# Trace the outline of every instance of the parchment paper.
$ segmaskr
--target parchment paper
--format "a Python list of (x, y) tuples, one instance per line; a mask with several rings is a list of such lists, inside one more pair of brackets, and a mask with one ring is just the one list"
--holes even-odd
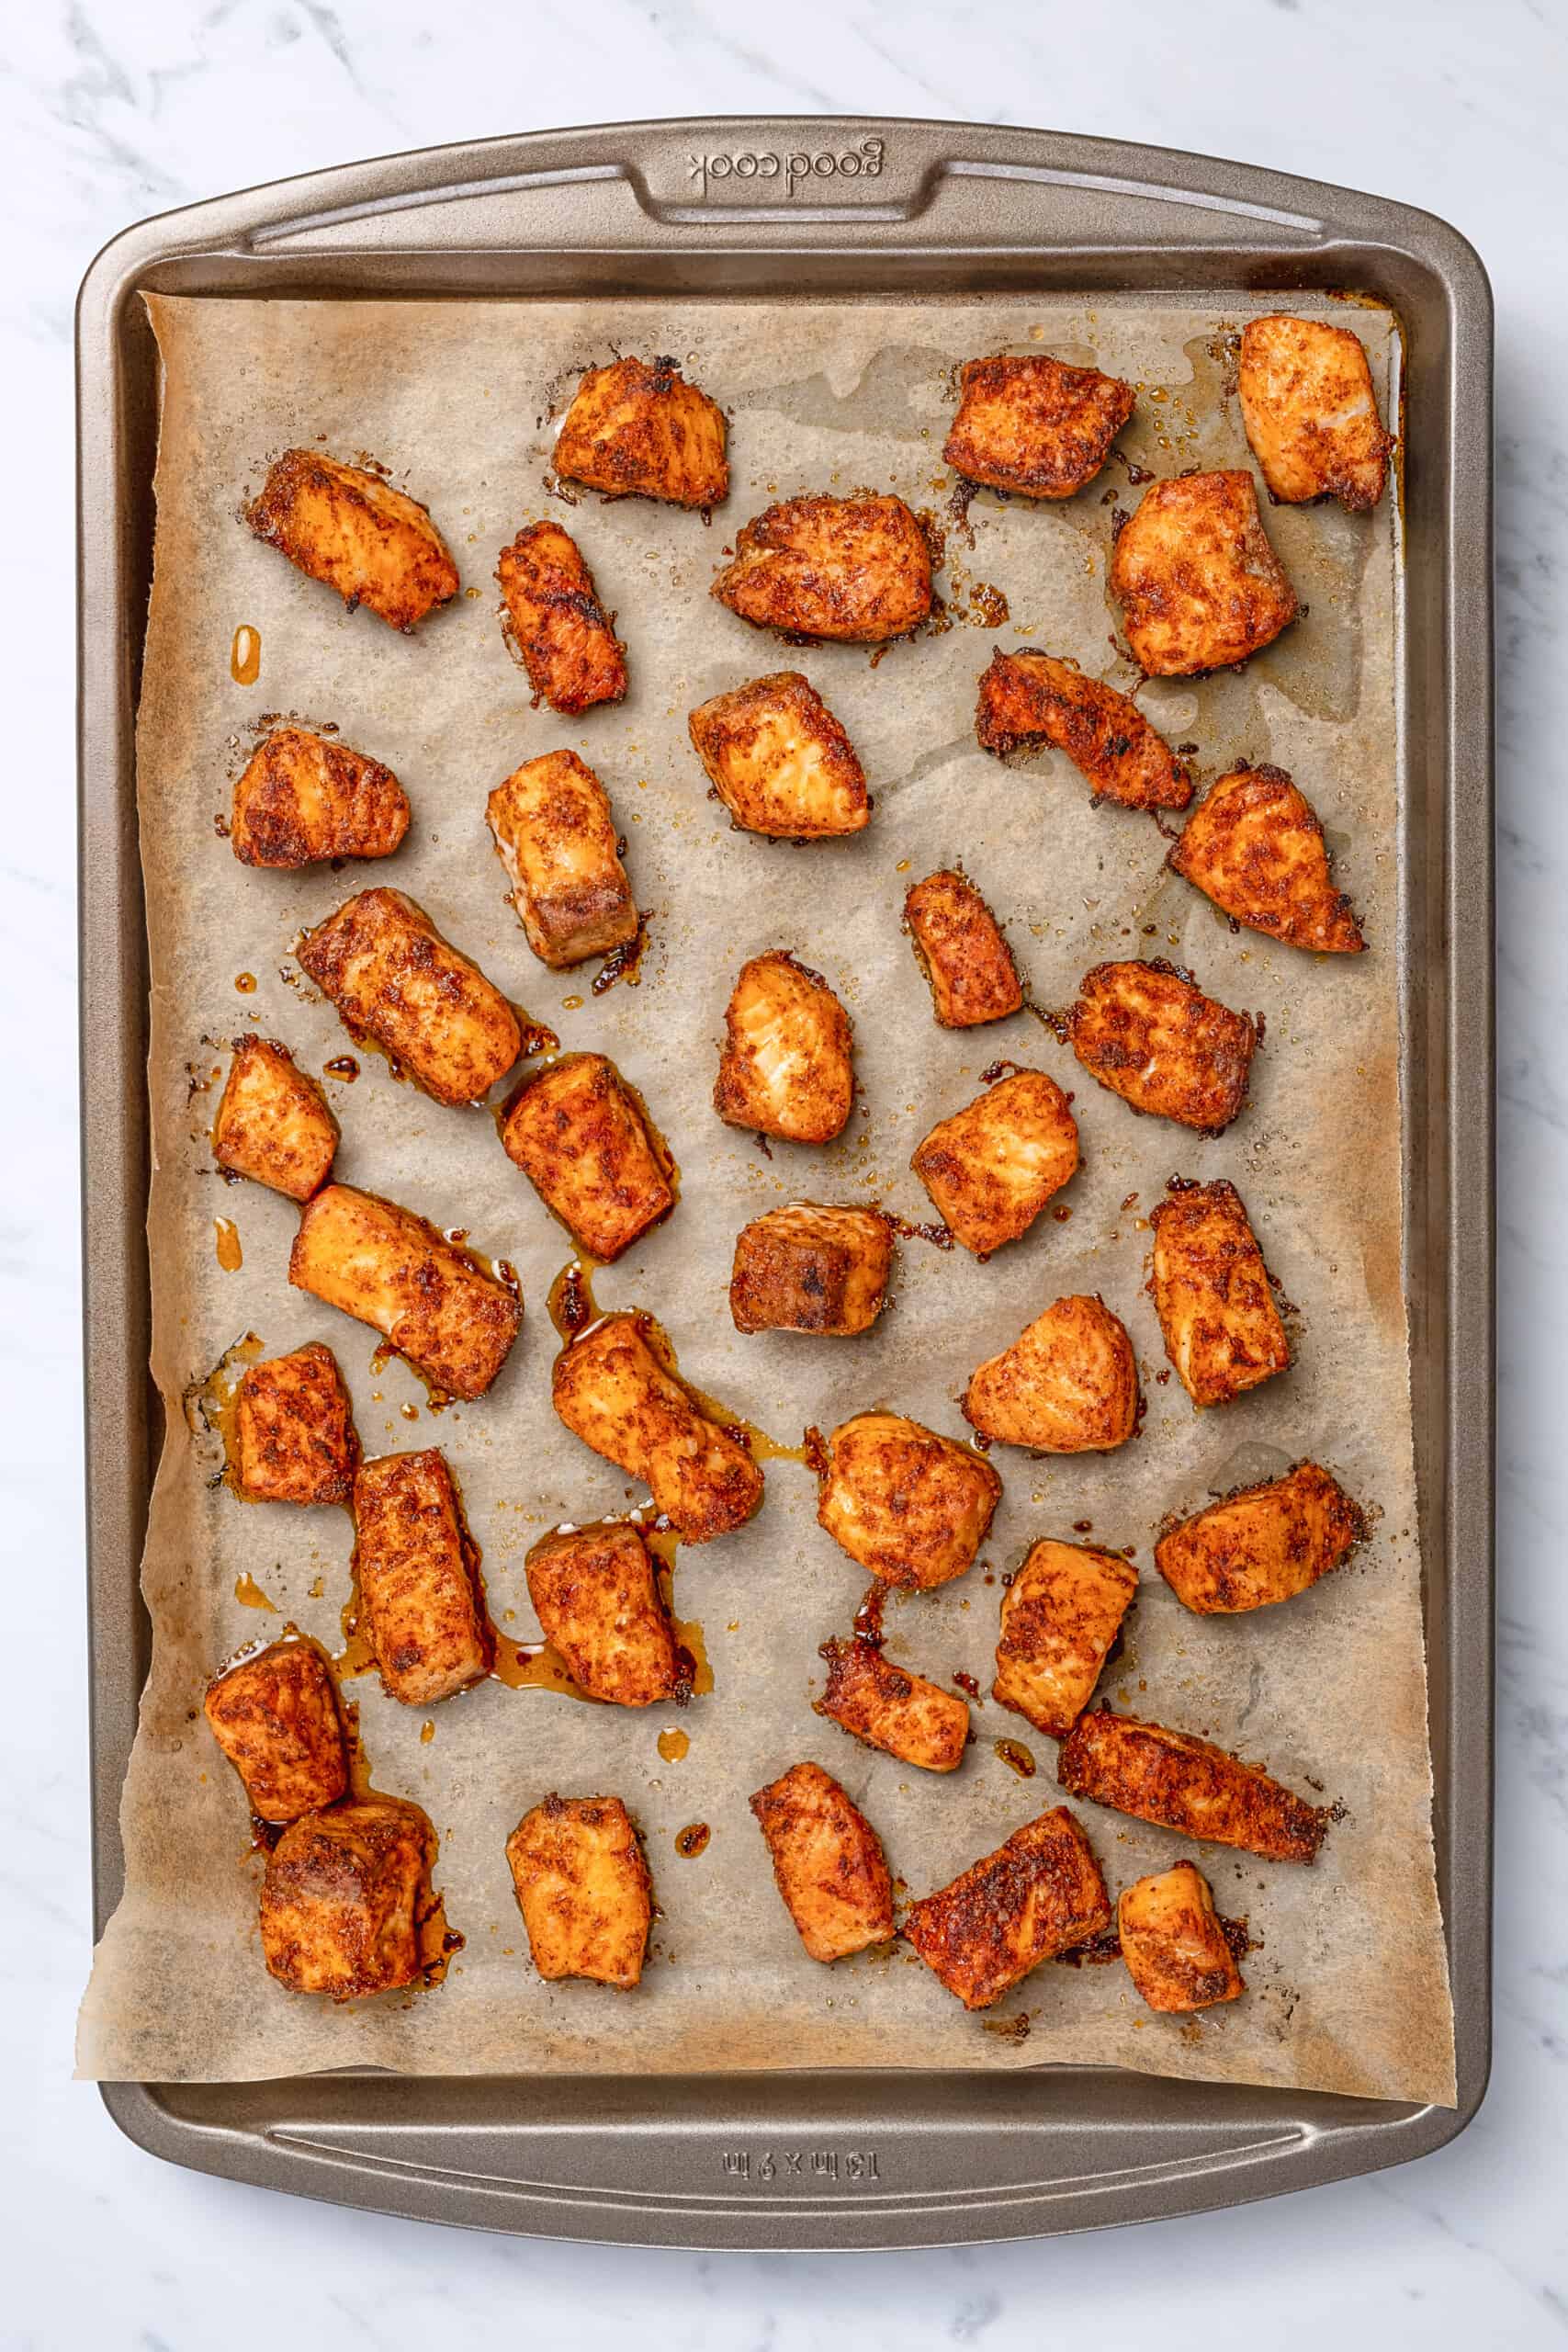
[[(891, 650), (793, 648), (751, 631), (705, 594), (739, 525), (778, 494), (871, 484), (941, 510), (951, 369), (967, 355), (1039, 345), (1135, 379), (1141, 402), (1122, 446), (1154, 472), (1249, 461), (1215, 335), (1244, 311), (986, 298), (890, 304), (153, 301), (164, 368), (156, 561), (138, 753), (152, 968), (154, 1370), (170, 1411), (143, 1570), (155, 1649), (123, 1806), (128, 1887), (98, 1952), (82, 2018), (80, 2067), (96, 2077), (250, 2078), (364, 2064), (419, 2073), (1114, 2063), (1150, 2072), (1452, 2102), (1451, 2017), (1436, 1891), (1400, 1241), (1395, 507), (1353, 521), (1334, 506), (1264, 511), (1308, 614), (1240, 674), (1149, 685), (1141, 705), (1208, 779), (1243, 756), (1288, 767), (1319, 810), (1372, 947), (1362, 959), (1311, 958), (1231, 927), (1162, 864), (1166, 844), (1148, 818), (1103, 806), (1055, 754), (1006, 769), (975, 746), (975, 684), (995, 642), (1066, 653), (1127, 687), (1104, 585), (1115, 508), (1136, 503), (1122, 466), (1064, 505), (977, 498), (940, 580), (955, 624)], [(988, 1691), (1003, 1577), (1041, 1533), (1136, 1547), (1141, 1595), (1101, 1689), (1113, 1705), (1211, 1736), (1346, 1807), (1314, 1869), (1274, 1865), (1078, 1805), (1112, 1888), (1194, 1849), (1224, 1912), (1250, 1922), (1247, 1996), (1188, 2022), (1147, 2013), (1120, 1965), (1042, 1968), (986, 2020), (967, 2016), (904, 1946), (825, 1970), (807, 1960), (777, 1896), (747, 1794), (801, 1757), (819, 1759), (864, 1807), (910, 1895), (939, 1886), (1056, 1797), (1055, 1745), (987, 1698), (955, 1776), (919, 1774), (813, 1714), (824, 1637), (847, 1631), (866, 1580), (817, 1526), (811, 1474), (781, 1459), (752, 1525), (678, 1559), (675, 1607), (702, 1625), (715, 1688), (687, 1707), (624, 1712), (491, 1682), (423, 1715), (353, 1681), (376, 1784), (422, 1802), (441, 1836), (437, 1882), (466, 1943), (442, 1988), (342, 2008), (285, 1993), (264, 1973), (243, 1793), (198, 1716), (206, 1678), (239, 1646), (294, 1623), (336, 1648), (352, 1542), (344, 1512), (246, 1506), (211, 1481), (219, 1449), (188, 1427), (181, 1395), (248, 1331), (272, 1354), (321, 1337), (344, 1366), (367, 1453), (441, 1443), (459, 1476), (502, 1633), (536, 1637), (522, 1557), (542, 1531), (644, 1499), (553, 1419), (546, 1292), (570, 1243), (500, 1149), (488, 1112), (437, 1108), (363, 1050), (357, 1082), (325, 1081), (344, 1129), (336, 1174), (419, 1209), (520, 1270), (528, 1308), (521, 1340), (489, 1396), (435, 1418), (406, 1366), (371, 1367), (374, 1334), (287, 1286), (295, 1211), (281, 1196), (218, 1180), (208, 1140), (224, 1040), (253, 1027), (318, 1072), (351, 1043), (288, 960), (299, 929), (372, 882), (400, 886), (568, 1047), (602, 1046), (643, 1091), (683, 1170), (677, 1214), (596, 1283), (600, 1307), (641, 1304), (664, 1320), (688, 1376), (784, 1442), (884, 1402), (955, 1435), (966, 1376), (1057, 1295), (1099, 1291), (1132, 1329), (1149, 1406), (1141, 1436), (1114, 1455), (1046, 1460), (997, 1448), (1006, 1494), (980, 1565), (960, 1583), (888, 1607), (889, 1655)], [(1061, 1204), (987, 1265), (908, 1239), (881, 1323), (856, 1341), (736, 1335), (726, 1306), (733, 1237), (747, 1217), (801, 1195), (932, 1214), (907, 1163), (931, 1123), (971, 1099), (999, 1055), (1047, 1069), (1075, 1092), (1086, 1163)], [(960, 860), (1004, 919), (1037, 1004), (1060, 1007), (1106, 956), (1170, 954), (1222, 1000), (1267, 1016), (1249, 1109), (1218, 1141), (1133, 1115), (1028, 1013), (969, 1035), (939, 1031), (899, 918), (908, 882)], [(524, 757), (572, 744), (608, 786), (652, 934), (640, 987), (590, 993), (593, 967), (552, 977), (529, 954), (483, 822), (487, 792)], [(376, 456), (432, 507), (461, 566), (464, 594), (408, 639), (299, 574), (235, 519), (270, 456), (291, 442)], [(1200, 1415), (1168, 1374), (1145, 1283), (1148, 1214), (1171, 1174), (1235, 1179), (1293, 1312), (1294, 1368), (1238, 1404)], [(551, 401), (614, 350), (676, 353), (732, 413), (733, 493), (716, 521), (636, 501), (562, 507), (547, 488)], [(502, 1854), (506, 1833), (546, 1792), (621, 1793), (644, 1829), (660, 1911), (643, 1987), (632, 1996), (534, 1975)], [(686, 741), (685, 713), (713, 693), (779, 666), (804, 668), (852, 732), (876, 798), (871, 827), (850, 843), (775, 846), (730, 829)], [(1234, 1622), (1186, 1614), (1153, 1568), (1159, 1520), (1311, 1454), (1377, 1513), (1372, 1542), (1306, 1597)], [(783, 944), (828, 975), (855, 1019), (860, 1096), (845, 1135), (827, 1149), (760, 1148), (710, 1109), (724, 1002), (744, 957)], [(330, 719), (406, 783), (415, 818), (393, 860), (290, 876), (243, 870), (214, 827), (262, 713)], [(572, 722), (534, 707), (496, 623), (495, 555), (524, 521), (548, 512), (576, 532), (630, 648), (628, 699)], [(1384, 313), (1337, 309), (1366, 339), (1386, 397), (1395, 345)], [(261, 632), (258, 683), (232, 682), (230, 643), (242, 623)], [(217, 1262), (217, 1218), (238, 1225), (243, 1265)], [(995, 1751), (1020, 1741), (1039, 1766), (1025, 1781)], [(713, 1835), (689, 1861), (672, 1841), (695, 1821)], [(658, 1736), (678, 1724), (690, 1752), (666, 1762)]]

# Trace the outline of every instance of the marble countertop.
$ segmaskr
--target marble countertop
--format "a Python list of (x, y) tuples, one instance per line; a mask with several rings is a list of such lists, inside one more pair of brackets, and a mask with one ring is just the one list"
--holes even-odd
[[(423, 4), (417, 0), (39, 0), (13, 16), (0, 57), (1, 167), (13, 233), (0, 298), (13, 546), (1, 573), (12, 738), (0, 870), (8, 1148), (0, 1191), (0, 1281), (11, 1669), (1, 1723), (6, 2001), (0, 2014), (11, 2246), (0, 2342), (67, 2352), (131, 2344), (184, 2352), (333, 2342), (389, 2348), (512, 2336), (596, 2352), (628, 2330), (676, 2332), (685, 2346), (806, 2352), (833, 2334), (874, 2352), (952, 2342), (1003, 2352), (1092, 2330), (1126, 2344), (1156, 2331), (1164, 2352), (1261, 2334), (1272, 2344), (1548, 2346), (1568, 2332), (1568, 1453), (1560, 1430), (1559, 1344), (1568, 1352), (1568, 803), (1559, 771), (1568, 706), (1561, 643), (1568, 560), (1568, 471), (1559, 415), (1568, 343), (1559, 137), (1568, 67), (1568, 18), (1540, 1), (1211, 0), (1200, 16), (1132, 0), (1100, 25), (1047, 0), (1002, 0), (968, 11), (883, 0), (800, 0), (784, 25), (715, 0)], [(86, 261), (124, 223), (225, 189), (400, 148), (559, 123), (676, 113), (876, 111), (1034, 123), (1231, 154), (1387, 194), (1447, 215), (1478, 245), (1499, 298), (1500, 1663), (1496, 2058), (1488, 2102), (1466, 2135), (1420, 2165), (1263, 2207), (1106, 2236), (900, 2257), (784, 2258), (595, 2251), (437, 2231), (275, 2197), (160, 2165), (119, 2138), (92, 2088), (70, 2081), (71, 2023), (88, 1959), (88, 1843), (82, 1611), (73, 954), (72, 301)]]

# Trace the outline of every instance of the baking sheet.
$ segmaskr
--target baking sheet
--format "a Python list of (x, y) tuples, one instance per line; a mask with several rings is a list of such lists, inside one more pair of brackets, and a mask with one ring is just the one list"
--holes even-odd
[[(865, 649), (781, 650), (706, 599), (722, 543), (771, 496), (870, 482), (940, 510), (951, 368), (976, 350), (1036, 345), (1132, 376), (1145, 390), (1123, 447), (1155, 471), (1246, 459), (1219, 334), (1240, 311), (987, 300), (885, 305), (153, 302), (166, 371), (156, 571), (138, 755), (152, 961), (154, 1369), (172, 1412), (143, 1573), (156, 1649), (124, 1807), (128, 1892), (102, 1943), (83, 2018), (82, 2071), (108, 2077), (241, 2079), (365, 2063), (429, 2073), (1114, 2062), (1150, 2071), (1451, 2102), (1451, 2027), (1435, 1887), (1399, 1240), (1393, 511), (1269, 510), (1267, 526), (1310, 611), (1240, 675), (1148, 686), (1143, 707), (1208, 776), (1244, 756), (1291, 767), (1320, 811), (1374, 952), (1320, 963), (1230, 928), (1174, 876), (1148, 820), (1091, 803), (1059, 759), (1004, 770), (973, 744), (974, 684), (994, 641), (1066, 651), (1116, 678), (1103, 580), (1116, 507), (1136, 500), (1118, 468), (1061, 508), (977, 499), (941, 581), (955, 625), (872, 660)], [(675, 1607), (702, 1624), (713, 1692), (635, 1716), (491, 1683), (423, 1717), (351, 1682), (376, 1782), (425, 1804), (442, 1838), (437, 1878), (466, 1943), (439, 1991), (339, 2010), (284, 1994), (261, 1968), (243, 1798), (198, 1718), (212, 1665), (289, 1621), (336, 1647), (352, 1538), (344, 1514), (247, 1508), (209, 1484), (216, 1450), (188, 1434), (180, 1397), (246, 1331), (274, 1352), (321, 1336), (344, 1367), (367, 1452), (440, 1442), (459, 1473), (502, 1635), (532, 1636), (522, 1555), (542, 1530), (637, 1499), (550, 1414), (545, 1292), (570, 1246), (497, 1146), (487, 1114), (432, 1106), (367, 1054), (352, 1087), (327, 1081), (345, 1130), (336, 1173), (410, 1204), (519, 1267), (529, 1308), (522, 1340), (489, 1397), (438, 1417), (403, 1366), (371, 1367), (374, 1336), (287, 1288), (289, 1204), (216, 1178), (206, 1141), (220, 1041), (253, 1024), (319, 1071), (348, 1041), (287, 959), (297, 932), (373, 879), (395, 883), (569, 1046), (602, 1046), (648, 1095), (683, 1170), (677, 1216), (596, 1283), (601, 1306), (645, 1305), (664, 1319), (687, 1374), (782, 1440), (885, 1401), (954, 1433), (966, 1374), (1057, 1295), (1099, 1289), (1133, 1330), (1150, 1406), (1141, 1438), (1117, 1456), (1040, 1462), (998, 1448), (1006, 1493), (980, 1567), (959, 1584), (888, 1608), (891, 1656), (988, 1686), (1001, 1577), (1041, 1532), (1134, 1545), (1145, 1584), (1105, 1688), (1113, 1703), (1219, 1739), (1347, 1808), (1310, 1872), (1203, 1849), (1220, 1908), (1250, 1922), (1249, 1997), (1194, 2022), (1153, 2018), (1117, 1967), (1045, 1967), (984, 2020), (966, 2017), (903, 1949), (821, 1970), (806, 1961), (775, 1894), (746, 1794), (802, 1754), (817, 1757), (865, 1807), (911, 1894), (940, 1884), (1055, 1796), (1053, 1744), (987, 1701), (964, 1769), (938, 1781), (865, 1750), (809, 1712), (820, 1639), (847, 1628), (863, 1580), (816, 1526), (810, 1475), (780, 1460), (750, 1528), (679, 1558)], [(724, 1304), (733, 1232), (748, 1216), (806, 1193), (928, 1214), (908, 1153), (999, 1055), (1039, 1063), (1075, 1090), (1087, 1163), (1053, 1216), (987, 1265), (905, 1242), (893, 1310), (855, 1343), (736, 1336)], [(1163, 951), (1269, 1024), (1249, 1110), (1216, 1142), (1132, 1116), (1027, 1014), (967, 1037), (938, 1032), (897, 916), (907, 882), (960, 857), (1010, 925), (1036, 1003), (1057, 1006), (1103, 956)], [(641, 987), (599, 996), (529, 956), (482, 821), (487, 791), (521, 759), (570, 742), (610, 787), (653, 932)], [(278, 447), (317, 439), (338, 455), (371, 450), (433, 506), (464, 572), (465, 594), (408, 641), (339, 606), (237, 526), (234, 509)], [(1296, 1314), (1297, 1365), (1252, 1398), (1199, 1417), (1165, 1367), (1144, 1280), (1146, 1212), (1171, 1173), (1234, 1176)], [(546, 492), (550, 394), (614, 348), (671, 349), (733, 411), (734, 491), (715, 526), (652, 505), (557, 505)], [(638, 1995), (534, 1978), (502, 1850), (518, 1815), (549, 1788), (621, 1792), (643, 1825), (661, 1914)], [(1375, 1537), (1348, 1567), (1285, 1609), (1227, 1623), (1182, 1612), (1151, 1564), (1158, 1519), (1312, 1453), (1377, 1511)], [(786, 662), (806, 670), (852, 731), (878, 804), (855, 842), (795, 849), (731, 831), (685, 741), (694, 702)], [(256, 718), (281, 709), (332, 720), (404, 779), (416, 820), (385, 867), (278, 876), (241, 870), (213, 827)], [(724, 1001), (741, 960), (784, 944), (829, 975), (855, 1017), (861, 1098), (837, 1145), (764, 1155), (708, 1107)], [(534, 709), (494, 623), (494, 553), (524, 520), (548, 511), (575, 529), (631, 650), (628, 701), (572, 723)], [(1182, 1850), (1171, 1834), (1079, 1806), (1112, 1887)], [(1393, 352), (1386, 313), (1345, 311), (1386, 387)], [(262, 636), (256, 686), (232, 682), (229, 648), (241, 624)], [(238, 1226), (243, 1265), (219, 1266), (215, 1220)], [(999, 1737), (1033, 1752), (1028, 1781), (994, 1751)], [(713, 1832), (693, 1861), (673, 1842), (694, 1821)], [(678, 1723), (690, 1751), (666, 1761), (656, 1741)]]

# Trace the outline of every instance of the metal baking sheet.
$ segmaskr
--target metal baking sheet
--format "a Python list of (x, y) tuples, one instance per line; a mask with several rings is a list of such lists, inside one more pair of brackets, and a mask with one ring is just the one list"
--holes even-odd
[[(1395, 306), (1406, 343), (1409, 560), (1403, 831), (1405, 1159), (1414, 1175), (1406, 1235), (1443, 1890), (1460, 2031), (1460, 2122), (1474, 2110), (1484, 2073), (1486, 1742), (1489, 1476), (1489, 937), (1485, 604), (1488, 324), (1485, 283), (1469, 249), (1439, 224), (1351, 196), (1146, 151), (938, 126), (823, 122), (678, 125), (502, 142), (300, 182), (132, 231), (97, 264), (84, 293), (85, 943), (90, 985), (113, 957), (126, 1102), (88, 1102), (89, 1286), (101, 1908), (115, 1894), (114, 1810), (140, 1677), (135, 1575), (152, 1427), (136, 1363), (145, 1359), (141, 977), (124, 963), (141, 924), (128, 748), (137, 621), (144, 607), (155, 395), (138, 292), (660, 292), (1181, 289), (1184, 298), (1308, 286), (1362, 290)], [(243, 2090), (110, 2093), (126, 2128), (184, 2160), (361, 2202), (556, 2234), (763, 2245), (915, 2243), (1012, 2234), (1202, 2207), (1399, 2159), (1451, 2134), (1452, 2114), (1062, 2069), (975, 2086), (935, 2075), (714, 2078), (663, 2083), (305, 2081)], [(88, 996), (100, 1072), (107, 993)], [(1446, 898), (1463, 885), (1465, 926), (1447, 921)]]

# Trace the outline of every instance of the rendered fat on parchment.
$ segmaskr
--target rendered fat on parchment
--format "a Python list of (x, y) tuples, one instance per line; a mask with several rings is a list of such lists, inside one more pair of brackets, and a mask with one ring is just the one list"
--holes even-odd
[[(153, 302), (165, 373), (155, 572), (138, 753), (152, 968), (154, 1369), (170, 1410), (143, 1572), (155, 1653), (123, 1807), (128, 1889), (99, 1949), (81, 2024), (81, 2070), (103, 2077), (247, 2079), (364, 2064), (417, 2073), (1115, 2063), (1153, 2073), (1452, 2102), (1451, 2023), (1435, 1876), (1400, 1235), (1393, 501), (1359, 520), (1332, 506), (1264, 511), (1308, 614), (1240, 673), (1149, 684), (1141, 706), (1208, 778), (1244, 758), (1290, 768), (1319, 811), (1371, 945), (1363, 958), (1310, 958), (1230, 925), (1163, 865), (1166, 843), (1146, 817), (1101, 806), (1057, 755), (1004, 768), (974, 743), (975, 684), (995, 643), (1065, 653), (1126, 687), (1105, 580), (1116, 512), (1137, 499), (1119, 464), (1062, 505), (977, 497), (938, 582), (955, 625), (892, 648), (792, 648), (754, 633), (707, 596), (725, 544), (774, 495), (873, 484), (940, 510), (953, 367), (975, 353), (1042, 347), (1134, 379), (1141, 401), (1122, 447), (1156, 473), (1248, 460), (1218, 337), (1246, 309), (991, 299), (879, 304)], [(819, 1759), (865, 1809), (910, 1895), (939, 1886), (1056, 1797), (1055, 1744), (987, 1698), (961, 1770), (935, 1779), (861, 1747), (812, 1712), (824, 1637), (847, 1631), (865, 1579), (817, 1526), (810, 1473), (777, 1460), (753, 1523), (677, 1561), (675, 1609), (700, 1623), (716, 1687), (685, 1708), (624, 1712), (491, 1682), (422, 1716), (353, 1681), (373, 1779), (433, 1815), (448, 1917), (467, 1939), (441, 1989), (343, 2008), (287, 1994), (264, 1973), (243, 1795), (198, 1715), (214, 1666), (291, 1622), (336, 1648), (352, 1544), (344, 1512), (245, 1506), (212, 1481), (217, 1448), (187, 1428), (181, 1395), (246, 1332), (272, 1353), (320, 1337), (344, 1366), (367, 1453), (440, 1443), (458, 1473), (502, 1633), (535, 1636), (522, 1560), (539, 1533), (644, 1499), (553, 1419), (546, 1292), (571, 1246), (500, 1148), (488, 1111), (437, 1108), (362, 1051), (357, 1083), (325, 1082), (344, 1130), (336, 1175), (411, 1205), (519, 1268), (528, 1307), (520, 1341), (489, 1396), (435, 1418), (406, 1366), (372, 1367), (374, 1335), (287, 1286), (292, 1204), (216, 1176), (207, 1138), (229, 1037), (278, 1036), (316, 1073), (350, 1042), (289, 960), (298, 932), (373, 881), (399, 886), (568, 1048), (603, 1048), (644, 1092), (682, 1170), (676, 1214), (596, 1282), (601, 1307), (642, 1305), (663, 1318), (688, 1376), (784, 1442), (883, 1403), (959, 1436), (966, 1376), (1057, 1295), (1097, 1291), (1131, 1328), (1149, 1406), (1141, 1436), (1114, 1455), (1048, 1460), (995, 1450), (1006, 1493), (980, 1565), (958, 1584), (889, 1605), (889, 1656), (933, 1677), (990, 1682), (1003, 1577), (1040, 1534), (1135, 1547), (1141, 1593), (1102, 1689), (1112, 1705), (1213, 1737), (1346, 1808), (1306, 1871), (1209, 1847), (1078, 1804), (1112, 1890), (1190, 1849), (1255, 1939), (1246, 1999), (1191, 2022), (1147, 2013), (1120, 1966), (1043, 1967), (986, 2019), (966, 2016), (902, 1945), (824, 1970), (807, 1960), (776, 1894), (747, 1795), (800, 1757)], [(735, 1232), (748, 1217), (802, 1195), (931, 1214), (907, 1161), (931, 1123), (971, 1099), (998, 1055), (1047, 1069), (1075, 1093), (1086, 1163), (1053, 1214), (985, 1265), (908, 1239), (879, 1326), (853, 1342), (734, 1333), (725, 1298)], [(1166, 953), (1268, 1025), (1247, 1112), (1213, 1141), (1131, 1114), (1027, 1012), (974, 1034), (938, 1031), (899, 917), (908, 883), (960, 859), (1005, 921), (1035, 1004), (1060, 1007), (1103, 957)], [(528, 953), (484, 825), (485, 796), (522, 759), (575, 747), (608, 786), (652, 935), (640, 987), (590, 993), (592, 971), (550, 975)], [(236, 512), (274, 453), (293, 442), (375, 456), (431, 506), (460, 564), (464, 593), (409, 639), (341, 604), (247, 534)], [(1169, 1376), (1145, 1284), (1148, 1214), (1172, 1175), (1234, 1178), (1294, 1313), (1294, 1369), (1235, 1405), (1200, 1415)], [(732, 414), (733, 491), (715, 521), (642, 502), (557, 503), (547, 488), (551, 413), (581, 368), (617, 350), (673, 352)], [(506, 1833), (546, 1792), (619, 1793), (644, 1830), (660, 1914), (636, 1995), (535, 1976), (503, 1859)], [(852, 733), (876, 801), (869, 829), (836, 844), (774, 845), (730, 829), (687, 742), (685, 713), (706, 696), (780, 666), (804, 669)], [(1158, 1521), (1310, 1454), (1376, 1510), (1375, 1534), (1347, 1567), (1288, 1606), (1230, 1621), (1186, 1614), (1153, 1568)], [(826, 1149), (760, 1148), (710, 1108), (724, 1001), (744, 957), (779, 945), (825, 973), (855, 1019), (859, 1096), (845, 1135)], [(263, 713), (330, 720), (403, 779), (414, 821), (390, 862), (290, 875), (243, 870), (214, 826)], [(495, 556), (524, 521), (549, 513), (574, 530), (630, 650), (627, 700), (571, 721), (536, 707), (496, 625)], [(1385, 313), (1338, 311), (1366, 339), (1385, 393), (1394, 350)], [(260, 631), (259, 680), (235, 684), (229, 652), (237, 626)], [(243, 1265), (218, 1264), (217, 1218), (238, 1225)], [(1019, 1741), (1039, 1766), (1026, 1781), (996, 1751)], [(695, 1860), (673, 1842), (694, 1821), (712, 1832)], [(667, 1762), (658, 1736), (678, 1723), (690, 1751)], [(278, 1613), (241, 1605), (250, 1578)]]

